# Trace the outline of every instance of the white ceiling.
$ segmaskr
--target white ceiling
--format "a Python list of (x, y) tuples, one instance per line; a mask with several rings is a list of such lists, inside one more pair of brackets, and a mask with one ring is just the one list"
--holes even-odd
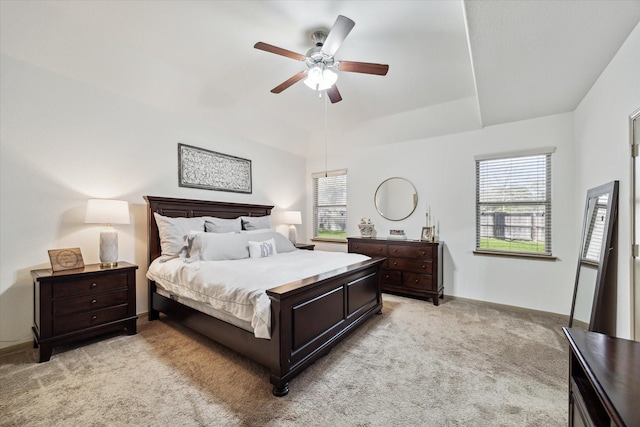
[(252, 48), (258, 40), (303, 54), (313, 45), (307, 36), (317, 28), (330, 28), (339, 13), (357, 22), (336, 55), (336, 59), (390, 64), (389, 74), (384, 77), (341, 72), (337, 83), (344, 101), (328, 106), (329, 128), (354, 137), (342, 139), (359, 144), (384, 144), (454, 133), (506, 122), (573, 111), (640, 19), (640, 0), (577, 1), (443, 1), (61, 1), (4, 1), (0, 2), (0, 52), (85, 83), (107, 89), (152, 106), (207, 121), (224, 130), (304, 156), (314, 154), (312, 143), (324, 132), (324, 101), (300, 82), (276, 96), (268, 91), (304, 68), (303, 63)]

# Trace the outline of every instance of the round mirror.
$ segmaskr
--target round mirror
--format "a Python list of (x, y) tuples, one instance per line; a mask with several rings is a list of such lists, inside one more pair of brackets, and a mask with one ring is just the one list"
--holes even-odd
[(410, 216), (414, 211), (417, 205), (418, 199), (416, 190), (412, 183), (402, 178), (394, 177), (386, 180), (381, 183), (375, 193), (374, 201), (376, 209), (380, 215), (386, 219), (393, 221), (400, 221)]

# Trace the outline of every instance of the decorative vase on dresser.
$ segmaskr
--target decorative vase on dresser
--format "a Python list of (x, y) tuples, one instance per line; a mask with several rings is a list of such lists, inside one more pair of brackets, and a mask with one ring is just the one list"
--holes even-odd
[(442, 262), (443, 242), (429, 242), (414, 240), (397, 240), (381, 238), (366, 238), (348, 237), (348, 252), (387, 258), (382, 266), (381, 273), (382, 288), (384, 292), (425, 299), (431, 298), (435, 306), (439, 305), (439, 298), (443, 298), (444, 292), (442, 273)]

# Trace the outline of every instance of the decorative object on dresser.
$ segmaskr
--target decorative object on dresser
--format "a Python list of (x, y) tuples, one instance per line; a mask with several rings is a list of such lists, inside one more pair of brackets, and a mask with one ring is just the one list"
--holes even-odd
[(297, 235), (296, 237), (297, 231), (295, 225), (302, 224), (301, 217), (301, 211), (284, 211), (284, 221), (282, 221), (286, 224), (290, 224), (289, 231), (289, 239), (294, 246), (296, 243)]
[(101, 199), (89, 199), (87, 205), (85, 223), (92, 223), (107, 224), (100, 234), (100, 247), (99, 256), (102, 267), (113, 267), (117, 266), (118, 252), (118, 238), (117, 231), (110, 225), (115, 224), (130, 224), (128, 203), (125, 201)]
[(388, 238), (390, 239), (401, 240), (406, 240), (406, 235), (404, 231), (405, 230), (397, 229), (390, 229), (389, 234)]
[(306, 250), (310, 250), (313, 251), (315, 247), (315, 244), (297, 243), (294, 246), (298, 249)]
[(106, 269), (99, 264), (91, 264), (79, 269), (54, 272), (50, 269), (32, 270), (34, 299), (34, 347), (39, 347), (39, 362), (49, 361), (54, 346), (69, 343), (125, 328), (130, 336), (136, 333), (136, 290), (135, 271), (139, 266), (120, 261), (119, 266)]
[(413, 240), (398, 241), (379, 238), (360, 238), (348, 237), (348, 251), (375, 257), (386, 257), (381, 270), (382, 291), (391, 293), (421, 298), (431, 298), (435, 306), (439, 305), (439, 299), (444, 297), (442, 262), (443, 242), (425, 242)]
[(178, 150), (179, 186), (211, 190), (252, 194), (252, 179), (251, 160), (224, 154), (200, 148), (179, 143)]
[(422, 241), (431, 242), (435, 242), (434, 229), (433, 225), (428, 227), (422, 227), (421, 236), (420, 240)]
[(371, 219), (369, 219), (361, 218), (360, 222), (358, 225), (360, 232), (362, 237), (367, 238), (369, 238), (373, 236), (374, 229), (375, 225), (371, 222)]
[(569, 426), (637, 426), (640, 419), (640, 342), (617, 338), (594, 332), (573, 328), (562, 328), (570, 344), (569, 365)]

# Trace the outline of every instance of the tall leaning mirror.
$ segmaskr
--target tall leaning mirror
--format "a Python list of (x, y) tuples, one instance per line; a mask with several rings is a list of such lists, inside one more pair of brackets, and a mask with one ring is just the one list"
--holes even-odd
[(618, 197), (618, 181), (614, 181), (589, 190), (586, 199), (581, 241), (572, 306), (569, 322), (569, 327), (578, 327), (591, 331), (614, 334), (606, 320), (612, 316), (605, 304), (605, 297), (611, 290), (615, 291), (615, 281), (611, 280), (611, 273), (615, 266), (610, 260), (615, 259), (615, 250)]

